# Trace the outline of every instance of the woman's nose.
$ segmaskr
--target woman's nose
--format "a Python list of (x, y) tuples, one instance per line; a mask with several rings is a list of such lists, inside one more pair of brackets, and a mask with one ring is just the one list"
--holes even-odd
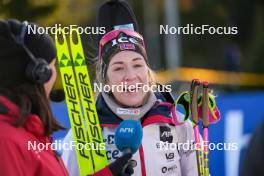
[(133, 69), (129, 68), (126, 70), (125, 77), (125, 81), (133, 81), (137, 78), (137, 74)]

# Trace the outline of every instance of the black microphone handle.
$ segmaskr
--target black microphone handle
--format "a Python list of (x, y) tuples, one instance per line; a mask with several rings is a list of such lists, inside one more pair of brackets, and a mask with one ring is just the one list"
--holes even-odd
[[(121, 174), (123, 176), (132, 175), (134, 173), (133, 168), (137, 166), (137, 162), (135, 160), (131, 159), (130, 159), (127, 164), (123, 167)], [(132, 154), (132, 152), (131, 148), (126, 148), (121, 152), (123, 152), (123, 156), (124, 155), (129, 153)], [(128, 166), (129, 168), (129, 172), (133, 171), (131, 172), (133, 173), (126, 173), (127, 170), (128, 172)]]

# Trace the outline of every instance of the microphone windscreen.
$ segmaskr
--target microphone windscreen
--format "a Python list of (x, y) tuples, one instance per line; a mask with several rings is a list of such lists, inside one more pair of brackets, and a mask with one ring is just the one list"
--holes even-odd
[(139, 121), (131, 120), (124, 120), (124, 121), (120, 123), (120, 124), (116, 130), (115, 135), (115, 143), (118, 149), (123, 152), (128, 150), (132, 150), (131, 151), (133, 155), (138, 149), (142, 141), (143, 134), (143, 130), (141, 125)]

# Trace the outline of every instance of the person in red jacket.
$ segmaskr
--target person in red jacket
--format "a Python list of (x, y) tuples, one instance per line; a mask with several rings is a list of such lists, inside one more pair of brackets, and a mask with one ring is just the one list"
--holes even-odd
[(53, 132), (63, 128), (52, 115), (51, 109), (49, 105), (48, 96), (56, 79), (55, 60), (56, 62), (56, 48), (50, 36), (43, 34), (37, 34), (29, 33), (28, 26), (39, 28), (37, 25), (25, 22), (20, 22), (16, 20), (9, 20), (5, 21), (0, 21), (0, 176), (66, 176), (68, 174), (61, 159), (51, 147), (52, 140), (50, 136)]

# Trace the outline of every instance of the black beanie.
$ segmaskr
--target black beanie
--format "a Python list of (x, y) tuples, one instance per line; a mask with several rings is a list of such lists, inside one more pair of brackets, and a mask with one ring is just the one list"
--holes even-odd
[[(107, 33), (115, 29), (130, 29), (139, 32), (138, 25), (136, 18), (131, 6), (125, 1), (117, 0), (111, 0), (101, 5), (97, 17), (97, 26), (101, 27), (105, 27), (106, 33)], [(99, 35), (99, 42), (100, 40), (103, 35)]]
[[(15, 35), (20, 35), (21, 31), (24, 24), (20, 21), (13, 19), (5, 21), (0, 21), (0, 87), (5, 88), (13, 88), (18, 86), (24, 83), (31, 83), (27, 80), (25, 72), (26, 67), (30, 60), (29, 55), (25, 51), (22, 46), (16, 43), (11, 36), (11, 32)], [(45, 34), (33, 33), (28, 34), (28, 30), (27, 30), (24, 38), (24, 42), (27, 47), (33, 55), (37, 58), (44, 58), (49, 64), (56, 56), (56, 48), (54, 43), (52, 39), (49, 35)], [(39, 28), (36, 24), (29, 23), (33, 28), (34, 24), (38, 29)]]

